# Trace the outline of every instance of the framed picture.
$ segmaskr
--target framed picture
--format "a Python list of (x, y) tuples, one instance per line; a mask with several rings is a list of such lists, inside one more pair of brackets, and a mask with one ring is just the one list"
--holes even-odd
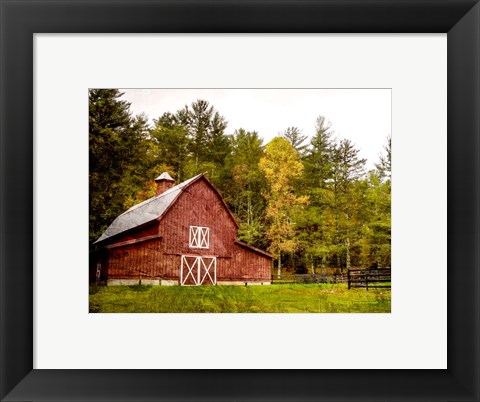
[[(0, 0), (2, 15), (1, 38), (1, 208), (1, 372), (0, 396), (4, 401), (25, 400), (283, 400), (395, 400), (475, 401), (480, 399), (478, 366), (479, 362), (479, 275), (478, 258), (479, 220), (478, 170), (480, 85), (479, 78), (480, 24), (480, 7), (477, 1), (434, 1), (418, 3), (395, 1), (333, 3), (328, 1), (296, 2), (259, 1), (254, 3), (197, 1), (172, 3), (165, 1), (135, 2), (34, 1), (18, 2)], [(448, 49), (448, 297), (448, 368), (444, 370), (178, 370), (79, 370), (35, 370), (32, 363), (37, 341), (33, 335), (38, 318), (34, 295), (34, 257), (40, 250), (33, 250), (35, 214), (43, 214), (35, 203), (35, 185), (39, 173), (34, 171), (34, 150), (39, 146), (34, 135), (38, 109), (35, 104), (32, 113), (35, 55), (32, 37), (39, 33), (200, 33), (204, 32), (233, 33), (447, 33)], [(374, 340), (366, 339), (352, 352), (354, 359), (368, 360), (370, 353), (385, 353), (374, 350)], [(92, 345), (92, 358), (103, 355), (101, 347)], [(404, 328), (411, 333), (416, 328)], [(98, 333), (99, 345), (103, 341)]]

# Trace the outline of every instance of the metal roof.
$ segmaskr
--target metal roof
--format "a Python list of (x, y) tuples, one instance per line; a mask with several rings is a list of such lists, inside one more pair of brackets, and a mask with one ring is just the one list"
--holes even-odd
[(275, 257), (272, 254), (265, 251), (257, 248), (249, 244), (239, 240), (235, 240), (234, 242), (239, 245), (247, 248), (260, 254), (262, 254), (268, 257), (273, 258)]
[(174, 180), (167, 172), (163, 172), (162, 174), (155, 179), (155, 181), (165, 180), (174, 181)]
[(97, 243), (108, 238), (159, 218), (177, 198), (185, 187), (200, 176), (200, 174), (173, 187), (161, 194), (146, 200), (132, 207), (116, 218), (100, 237), (93, 243)]

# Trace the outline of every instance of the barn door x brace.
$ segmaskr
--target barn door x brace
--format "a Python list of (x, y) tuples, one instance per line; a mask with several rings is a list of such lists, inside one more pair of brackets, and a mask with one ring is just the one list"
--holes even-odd
[(181, 255), (180, 280), (180, 286), (216, 285), (216, 274), (217, 262), (216, 257), (207, 256), (203, 256)]

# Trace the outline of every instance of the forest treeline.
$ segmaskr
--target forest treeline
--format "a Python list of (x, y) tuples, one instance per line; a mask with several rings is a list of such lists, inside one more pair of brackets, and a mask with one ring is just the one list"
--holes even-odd
[(266, 145), (257, 132), (239, 128), (228, 134), (226, 118), (205, 100), (196, 100), (178, 111), (168, 112), (158, 117), (151, 128), (144, 115), (133, 116), (128, 102), (121, 99), (122, 93), (115, 89), (94, 89), (89, 91), (89, 126), (90, 242), (96, 240), (111, 222), (128, 208), (154, 195), (155, 185), (153, 179), (165, 170), (179, 183), (199, 173), (204, 173), (218, 188), (239, 223), (239, 238), (252, 245), (269, 251), (275, 255), (278, 274), (284, 269), (302, 273), (317, 273), (332, 269), (342, 270), (351, 267), (385, 267), (391, 264), (391, 138), (386, 136), (384, 150), (372, 170), (366, 171), (366, 159), (360, 158), (358, 149), (347, 139), (338, 139), (326, 118), (321, 115), (312, 124), (314, 130), (309, 137), (295, 127), (289, 127)]

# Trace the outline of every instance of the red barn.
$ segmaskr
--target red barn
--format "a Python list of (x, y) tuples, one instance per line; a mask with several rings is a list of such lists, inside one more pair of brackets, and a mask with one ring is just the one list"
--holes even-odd
[(100, 278), (110, 285), (130, 285), (139, 283), (153, 285), (234, 285), (271, 284), (271, 275), (272, 255), (245, 243), (237, 239), (238, 225), (219, 192), (211, 182), (202, 174), (175, 186), (174, 181), (166, 172), (155, 180), (157, 184), (157, 195), (131, 208), (116, 218), (95, 243), (94, 261), (91, 276)]

